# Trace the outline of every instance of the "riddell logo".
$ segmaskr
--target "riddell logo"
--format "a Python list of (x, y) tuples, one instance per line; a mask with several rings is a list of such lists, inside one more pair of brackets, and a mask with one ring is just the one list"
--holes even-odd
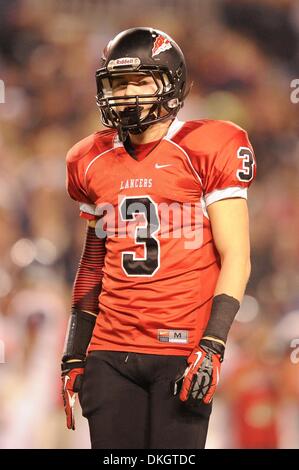
[(132, 64), (134, 63), (134, 59), (132, 58), (119, 58), (121, 59), (116, 59), (116, 64), (119, 65), (125, 65)]
[(159, 35), (155, 40), (152, 50), (152, 57), (153, 57), (171, 48), (172, 48), (172, 46), (169, 40), (161, 35)]
[(128, 57), (122, 57), (114, 60), (110, 60), (107, 67), (108, 67), (108, 70), (112, 70), (119, 67), (127, 66), (133, 69), (137, 68), (140, 64), (140, 59), (137, 57), (132, 57), (134, 58)]

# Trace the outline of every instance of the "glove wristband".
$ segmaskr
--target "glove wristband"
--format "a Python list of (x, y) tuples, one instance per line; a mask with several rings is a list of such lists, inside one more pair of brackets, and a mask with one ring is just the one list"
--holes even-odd
[(225, 348), (222, 344), (216, 341), (211, 340), (207, 339), (202, 339), (199, 344), (199, 346), (203, 348), (206, 352), (212, 352), (212, 354), (218, 354), (220, 357), (220, 362), (222, 362), (223, 361)]
[(81, 368), (85, 368), (85, 361), (81, 361), (71, 362), (64, 361), (64, 358), (62, 358), (61, 368), (61, 372), (64, 373), (66, 373), (70, 371), (71, 370)]
[(240, 307), (240, 302), (233, 297), (226, 294), (220, 294), (214, 297), (212, 305), (211, 314), (205, 331), (203, 336), (211, 336), (217, 338), (221, 340), (225, 343), (230, 329), (234, 319)]
[(68, 330), (66, 336), (65, 348), (62, 361), (65, 362), (70, 359), (76, 359), (84, 361), (86, 355), (86, 351), (90, 341), (92, 335), (96, 320), (96, 316), (92, 314), (73, 308), (71, 316), (69, 322)]

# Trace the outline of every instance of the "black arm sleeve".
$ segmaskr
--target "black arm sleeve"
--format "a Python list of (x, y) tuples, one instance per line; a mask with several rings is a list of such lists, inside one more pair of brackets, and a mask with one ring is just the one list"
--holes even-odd
[(102, 271), (106, 251), (105, 248), (105, 239), (98, 238), (93, 227), (88, 226), (83, 250), (73, 288), (72, 303), (72, 310), (66, 335), (65, 343), (62, 361), (64, 362), (70, 359), (75, 359), (84, 360), (87, 348), (91, 339), (96, 319), (99, 309), (99, 295), (101, 291), (103, 274)]

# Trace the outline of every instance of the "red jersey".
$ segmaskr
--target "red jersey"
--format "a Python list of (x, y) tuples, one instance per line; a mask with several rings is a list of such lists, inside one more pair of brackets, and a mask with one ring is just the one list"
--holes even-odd
[(126, 151), (115, 130), (104, 130), (93, 134), (76, 144), (67, 154), (67, 188), (71, 197), (80, 203), (81, 216), (90, 219), (105, 215), (99, 220), (107, 231), (105, 261), (103, 269), (102, 291), (99, 297), (99, 312), (88, 351), (97, 350), (129, 351), (143, 353), (188, 356), (203, 335), (209, 318), (213, 296), (220, 269), (220, 258), (214, 243), (206, 207), (213, 202), (226, 198), (237, 197), (247, 198), (247, 189), (255, 175), (255, 163), (252, 148), (246, 132), (235, 124), (226, 121), (206, 120), (183, 122), (176, 118), (171, 124), (165, 137), (140, 161), (136, 160)]

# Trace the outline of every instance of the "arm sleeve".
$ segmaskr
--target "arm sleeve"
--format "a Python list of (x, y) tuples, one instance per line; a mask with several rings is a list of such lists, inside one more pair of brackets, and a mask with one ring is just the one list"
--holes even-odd
[(239, 128), (220, 148), (218, 151), (211, 155), (205, 160), (204, 195), (206, 206), (212, 203), (222, 199), (237, 197), (241, 197), (247, 199), (247, 190), (256, 175), (256, 163), (253, 149), (246, 132)]
[(87, 193), (84, 183), (85, 168), (80, 160), (72, 160), (72, 156), (69, 151), (67, 158), (66, 175), (66, 188), (68, 193), (71, 198), (79, 203), (80, 216), (88, 220), (97, 220), (96, 211), (96, 206), (90, 199)]
[(98, 238), (93, 227), (87, 226), (85, 243), (77, 272), (73, 288), (72, 301), (72, 308), (98, 314), (99, 310), (99, 297), (102, 287), (103, 269), (106, 251), (105, 246), (105, 239), (101, 238)]

